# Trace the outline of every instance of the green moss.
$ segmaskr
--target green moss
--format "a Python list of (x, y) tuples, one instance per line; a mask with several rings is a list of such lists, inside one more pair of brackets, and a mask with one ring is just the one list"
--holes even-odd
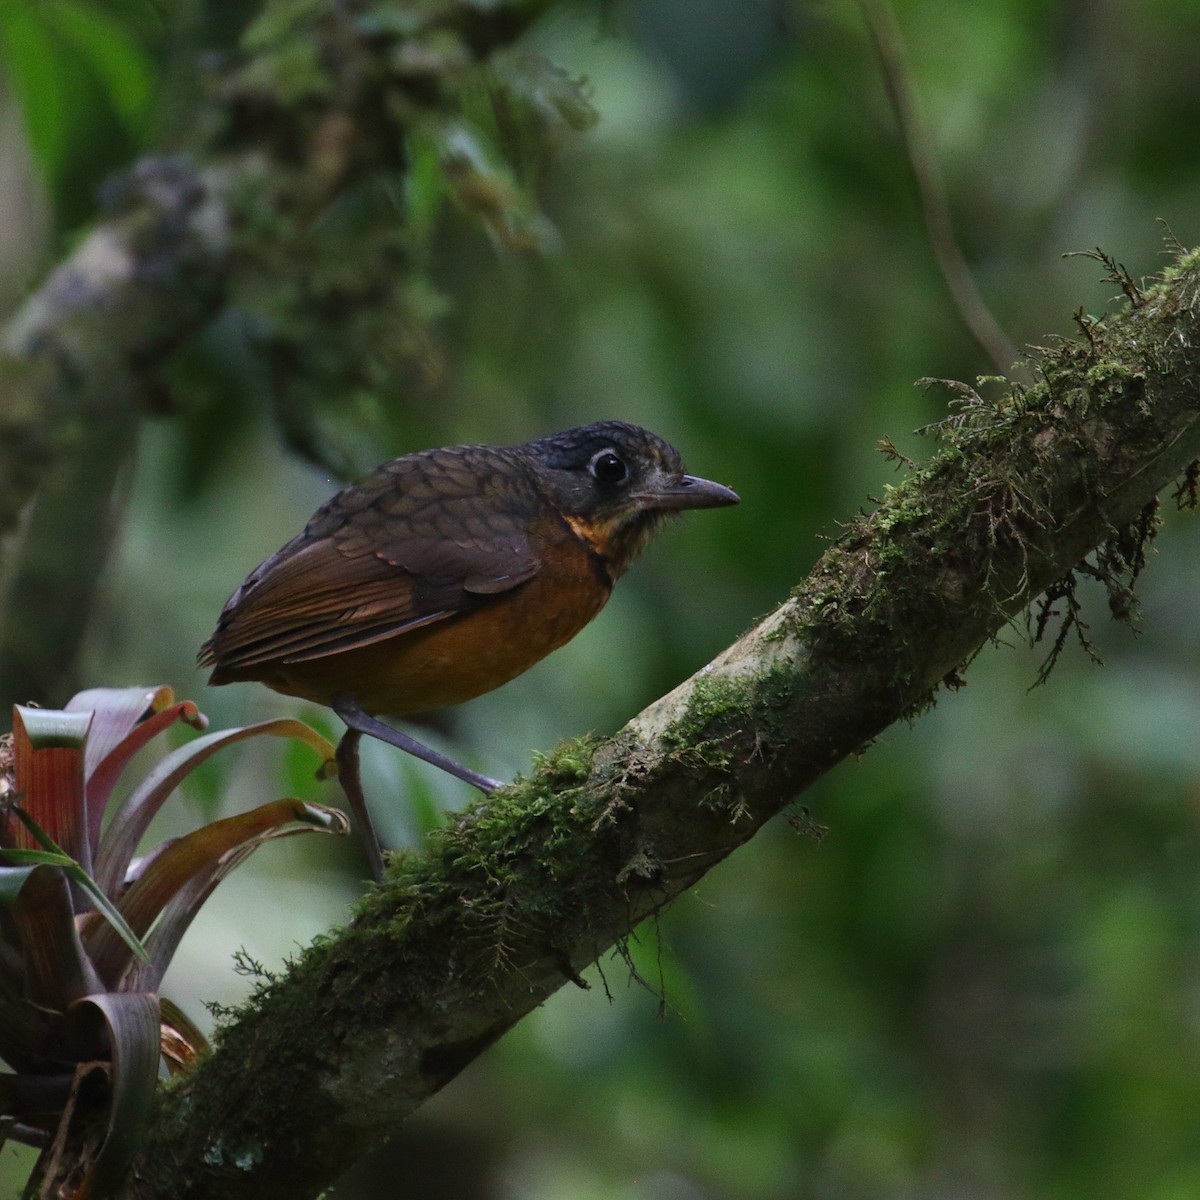
[[(708, 781), (732, 773), (746, 756), (762, 746), (787, 741), (790, 728), (788, 714), (795, 699), (795, 672), (790, 664), (776, 664), (764, 669), (757, 677), (732, 680), (702, 677), (695, 681), (685, 711), (660, 734), (660, 744), (676, 763)], [(711, 807), (738, 806), (742, 801), (720, 782), (702, 796), (701, 803)]]
[[(349, 926), (335, 940), (319, 940), (301, 954), (283, 984), (266, 986), (241, 1009), (239, 1022), (221, 1032), (222, 1063), (243, 1061), (254, 1052), (248, 1032), (265, 1021), (273, 1030), (287, 1029), (291, 1011), (311, 1011), (336, 995), (342, 981), (355, 989), (351, 1004), (336, 1009), (348, 1021), (379, 1022), (378, 1013), (418, 1009), (447, 988), (446, 946), (461, 948), (454, 985), (476, 995), (491, 989), (516, 957), (540, 946), (570, 946), (598, 909), (610, 903), (614, 881), (626, 863), (611, 838), (596, 832), (596, 817), (603, 802), (584, 787), (596, 738), (568, 742), (537, 763), (531, 778), (503, 791), (430, 838), (422, 851), (392, 855), (384, 885), (363, 897)], [(328, 1029), (332, 1047), (344, 1036), (353, 1040), (353, 1030)], [(296, 1063), (297, 1074), (313, 1069), (311, 1059)]]
[(1200, 276), (1200, 247), (1182, 254), (1175, 265), (1168, 272), (1164, 272), (1164, 284), (1168, 281), (1168, 276), (1172, 278), (1179, 274), (1195, 272)]
[(712, 726), (740, 713), (746, 698), (748, 687), (747, 682), (703, 676), (694, 682), (684, 713), (664, 732), (663, 740), (668, 749), (688, 747), (694, 751), (704, 744), (703, 734)]
[(548, 753), (533, 751), (534, 776), (528, 781), (527, 786), (540, 790), (557, 791), (563, 784), (583, 781), (589, 774), (595, 750), (602, 740), (596, 735), (587, 735), (580, 738), (564, 741)]
[(399, 962), (403, 991), (391, 1000), (415, 1002), (444, 986), (444, 950), (448, 938), (472, 949), (462, 980), (475, 990), (486, 989), (518, 946), (541, 942), (568, 945), (575, 931), (585, 926), (594, 908), (607, 902), (619, 864), (598, 840), (595, 825), (602, 801), (584, 787), (596, 739), (588, 738), (566, 743), (537, 762), (530, 778), (502, 791), (463, 816), (457, 823), (432, 835), (423, 851), (391, 857), (384, 887), (367, 895), (359, 904), (355, 922), (341, 943), (341, 952), (353, 954), (358, 935), (371, 944), (361, 952), (379, 955), (381, 938), (387, 945), (387, 954)]

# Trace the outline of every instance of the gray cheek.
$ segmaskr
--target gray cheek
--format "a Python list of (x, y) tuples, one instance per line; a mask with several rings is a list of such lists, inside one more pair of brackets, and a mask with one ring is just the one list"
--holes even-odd
[(546, 473), (551, 492), (560, 510), (567, 515), (576, 515), (591, 510), (595, 504), (595, 491), (593, 482), (590, 477), (578, 472), (553, 469)]

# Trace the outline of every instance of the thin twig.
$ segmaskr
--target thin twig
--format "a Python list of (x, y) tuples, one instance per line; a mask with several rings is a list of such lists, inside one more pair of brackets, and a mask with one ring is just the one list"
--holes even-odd
[(913, 173), (930, 242), (953, 302), (968, 329), (999, 371), (1010, 375), (1020, 354), (989, 309), (977, 287), (954, 232), (944, 182), (914, 95), (905, 61), (903, 39), (888, 0), (858, 0), (879, 61), (884, 84)]

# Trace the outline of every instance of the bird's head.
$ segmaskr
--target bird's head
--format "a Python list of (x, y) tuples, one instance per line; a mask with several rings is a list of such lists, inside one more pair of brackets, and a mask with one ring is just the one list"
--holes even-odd
[(563, 519), (602, 556), (614, 576), (624, 570), (642, 548), (664, 516), (688, 510), (737, 504), (740, 498), (731, 489), (711, 481), (685, 474), (678, 451), (663, 439), (639, 426), (619, 421), (603, 421), (541, 438), (522, 447)]

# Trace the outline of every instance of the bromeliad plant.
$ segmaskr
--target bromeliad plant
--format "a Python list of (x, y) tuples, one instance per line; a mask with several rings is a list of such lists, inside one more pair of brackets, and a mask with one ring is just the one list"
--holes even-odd
[(0, 1135), (42, 1147), (33, 1180), (53, 1179), (66, 1146), (79, 1153), (66, 1194), (98, 1200), (121, 1184), (150, 1110), (161, 1059), (171, 1071), (186, 1068), (205, 1047), (202, 1035), (175, 1006), (157, 994), (158, 985), (188, 925), (217, 884), (257, 847), (269, 839), (301, 832), (347, 833), (348, 823), (340, 811), (285, 798), (203, 827), (135, 859), (139, 843), (163, 802), (189, 772), (223, 746), (260, 734), (300, 738), (322, 755), (324, 770), (333, 762), (333, 745), (300, 721), (283, 719), (205, 734), (168, 754), (105, 815), (120, 778), (133, 755), (161, 731), (180, 720), (203, 732), (208, 722), (190, 701), (176, 702), (170, 688), (94, 689), (76, 695), (62, 712), (15, 706), (12, 737), (0, 744), (0, 1056), (11, 1070), (0, 1074)]

